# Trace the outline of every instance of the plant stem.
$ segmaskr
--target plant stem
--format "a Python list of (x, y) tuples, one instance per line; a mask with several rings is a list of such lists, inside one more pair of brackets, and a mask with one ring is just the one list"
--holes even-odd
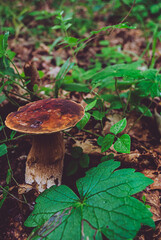
[(11, 139), (9, 139), (11, 138), (0, 141), (0, 144), (5, 143), (9, 141), (13, 141), (18, 139), (27, 135), (28, 134), (22, 134), (19, 136), (15, 137)]
[[(36, 95), (26, 87), (24, 87), (25, 83), (25, 81), (23, 81), (23, 79), (19, 73), (17, 68), (13, 61), (9, 58), (6, 56), (6, 57), (11, 63), (15, 69), (21, 81), (22, 85), (17, 82), (12, 81), (14, 82), (14, 83), (18, 85), (27, 92), (29, 92), (27, 93), (31, 95), (29, 96), (34, 95)], [(41, 99), (41, 98), (37, 96), (37, 97)]]
[(11, 98), (5, 89), (2, 90), (4, 94), (7, 98), (10, 103), (19, 107), (19, 104)]
[(22, 95), (17, 94), (13, 92), (6, 90), (5, 91), (5, 92), (10, 93), (13, 95), (17, 96), (24, 99), (28, 101), (29, 101), (31, 100), (27, 98)]
[[(102, 99), (98, 93), (96, 93), (92, 88), (91, 92), (95, 94), (100, 100), (102, 104), (101, 109), (101, 113), (105, 113), (105, 109), (104, 100)], [(103, 123), (101, 118), (100, 123), (101, 121), (101, 127), (103, 131)]]
[(1, 115), (0, 117), (0, 121), (3, 128), (2, 128), (4, 136), (5, 136), (5, 140), (8, 141), (7, 135), (4, 129), (4, 126), (3, 121)]
[(80, 129), (83, 131), (93, 135), (97, 137), (100, 137), (100, 135), (92, 132), (83, 128), (84, 129)]
[(25, 81), (23, 81), (23, 79), (19, 73), (17, 68), (13, 61), (7, 56), (6, 57), (10, 62), (12, 64), (16, 71), (19, 76), (19, 78), (20, 78), (23, 85), (24, 85)]
[(122, 105), (123, 111), (123, 117), (125, 113), (125, 109), (124, 104), (121, 97), (120, 96), (117, 85), (117, 79), (115, 76), (115, 89), (116, 93), (119, 98)]
[(12, 194), (3, 187), (0, 185), (0, 189), (1, 187), (3, 191), (7, 192), (7, 194), (8, 194), (13, 198), (22, 203), (24, 203), (28, 205), (30, 208), (31, 205), (25, 201), (19, 199)]
[(132, 93), (131, 86), (129, 92), (127, 102), (124, 108), (123, 115), (124, 117), (126, 112), (131, 96), (131, 91)]
[(156, 58), (155, 54), (156, 50), (157, 39), (158, 35), (158, 25), (156, 25), (156, 27), (154, 31), (153, 37), (152, 48), (152, 54), (150, 68), (154, 68), (155, 63), (157, 59)]

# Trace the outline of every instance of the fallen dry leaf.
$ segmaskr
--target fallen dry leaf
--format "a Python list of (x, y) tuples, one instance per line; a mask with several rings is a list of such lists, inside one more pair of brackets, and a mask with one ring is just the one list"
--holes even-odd
[(26, 193), (32, 190), (33, 188), (33, 186), (28, 184), (19, 184), (18, 189), (18, 194), (20, 194), (21, 195)]
[(158, 190), (154, 190), (154, 191), (143, 192), (145, 193), (143, 194), (146, 198), (146, 203), (144, 204), (147, 204), (151, 206), (150, 212), (151, 211), (153, 215), (153, 217), (152, 217), (155, 222), (158, 221), (160, 221), (161, 219), (160, 199), (159, 195), (159, 191)]
[(103, 153), (101, 153), (101, 149), (97, 144), (96, 140), (92, 139), (87, 139), (83, 140), (75, 139), (75, 145), (74, 143), (73, 147), (77, 146), (82, 148), (83, 149), (83, 153), (95, 155), (103, 155)]

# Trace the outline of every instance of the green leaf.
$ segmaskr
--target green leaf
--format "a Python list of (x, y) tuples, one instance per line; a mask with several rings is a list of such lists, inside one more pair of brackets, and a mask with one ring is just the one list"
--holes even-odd
[(91, 102), (85, 107), (85, 111), (89, 111), (90, 110), (96, 105), (97, 101), (97, 99)]
[[(68, 30), (72, 25), (73, 24), (70, 23), (66, 24), (65, 29)], [(70, 41), (71, 41), (71, 40), (70, 39)], [(77, 41), (78, 41), (78, 40), (77, 39)]]
[(139, 105), (138, 107), (137, 105), (137, 110), (138, 108), (139, 112), (143, 113), (143, 115), (148, 117), (152, 117), (152, 114), (149, 108), (144, 105)]
[(121, 120), (115, 124), (110, 128), (110, 132), (116, 135), (122, 131), (123, 131), (127, 124), (127, 122), (126, 118), (125, 118)]
[(61, 29), (61, 26), (60, 25), (56, 25), (51, 28), (54, 30)]
[(56, 77), (55, 90), (55, 97), (58, 97), (58, 92), (63, 82), (64, 78), (66, 74), (74, 65), (74, 63), (70, 63), (70, 59), (69, 57), (65, 63), (64, 63)]
[(7, 172), (6, 183), (9, 184), (10, 183), (12, 176), (12, 170), (10, 169), (9, 168)]
[(37, 92), (39, 88), (38, 84), (34, 84), (33, 88), (33, 92), (36, 93)]
[[(4, 202), (7, 197), (9, 189), (9, 186), (5, 186), (7, 187), (4, 187), (3, 192), (3, 197), (1, 201), (0, 202), (0, 208), (1, 208)], [(1, 185), (0, 188), (2, 188)]]
[(87, 168), (89, 165), (89, 159), (90, 161), (88, 154), (83, 154), (80, 159), (79, 162), (80, 166), (83, 168)]
[(17, 132), (12, 130), (12, 131), (10, 135), (10, 139), (12, 140), (16, 134)]
[[(74, 37), (65, 37), (64, 40), (66, 40), (62, 43), (68, 43), (68, 44), (73, 46), (77, 45), (78, 41), (78, 39)], [(71, 25), (70, 24), (70, 26), (71, 26)]]
[(59, 72), (56, 77), (56, 80), (58, 80), (62, 79), (67, 72), (72, 68), (74, 64), (72, 63), (70, 63), (70, 58), (67, 59), (67, 60), (62, 66)]
[(91, 33), (91, 37), (93, 34), (97, 34), (101, 32), (101, 31), (105, 31), (111, 28), (115, 28), (113, 29), (118, 28), (123, 28), (134, 29), (137, 27), (133, 26), (128, 26), (127, 23), (121, 23), (119, 24), (110, 26), (104, 27), (97, 31), (92, 31)]
[(6, 144), (1, 144), (0, 147), (0, 157), (6, 154), (7, 152), (7, 148)]
[(112, 94), (103, 94), (105, 95), (101, 95), (101, 98), (105, 101), (112, 103), (114, 101), (118, 101), (121, 99), (119, 97)]
[(37, 198), (34, 210), (25, 222), (25, 226), (30, 227), (37, 227), (33, 232), (32, 239), (38, 239), (51, 240), (55, 239), (62, 240), (69, 240), (74, 239), (78, 240), (85, 239), (93, 239), (102, 240), (102, 232), (110, 240), (123, 240), (135, 237), (142, 224), (152, 227), (156, 226), (153, 221), (151, 212), (146, 208), (144, 204), (130, 196), (142, 190), (154, 181), (137, 172), (133, 169), (123, 169), (112, 172), (121, 165), (113, 160), (109, 160), (98, 165), (98, 166), (87, 171), (86, 176), (77, 181), (77, 186), (80, 197), (79, 199), (73, 191), (66, 186), (54, 186), (46, 190)]
[(5, 100), (8, 98), (3, 94), (4, 95), (0, 95), (0, 104)]
[(114, 159), (114, 155), (115, 154), (111, 153), (107, 155), (102, 157), (101, 159), (101, 163), (102, 162), (110, 160), (113, 160)]
[(7, 47), (8, 47), (8, 43), (6, 42), (8, 42), (9, 32), (7, 32), (3, 35), (0, 35), (0, 51), (6, 51)]
[(112, 145), (114, 141), (115, 136), (111, 134), (107, 134), (104, 138), (101, 146), (101, 152), (104, 152), (108, 150)]
[(95, 120), (102, 120), (105, 116), (105, 112), (101, 112), (96, 110), (97, 111), (93, 111), (92, 116), (93, 116)]
[(63, 83), (61, 86), (61, 88), (67, 91), (72, 91), (70, 92), (74, 91), (79, 92), (83, 92), (87, 93), (90, 92), (90, 91), (86, 84), (72, 83), (67, 83), (69, 84)]
[(82, 155), (83, 151), (84, 150), (80, 147), (74, 147), (71, 149), (71, 153), (72, 157), (77, 159), (78, 158)]
[(71, 189), (64, 185), (58, 186), (60, 187), (55, 186), (51, 187), (52, 188), (46, 190), (42, 193), (39, 196), (36, 200), (36, 205), (34, 209), (34, 211), (28, 218), (25, 222), (25, 226), (31, 226), (33, 227), (40, 226), (51, 217), (56, 213), (60, 211), (70, 207), (76, 204), (79, 200), (78, 196), (74, 193)]
[[(140, 61), (138, 61), (133, 63), (127, 64), (117, 64), (110, 66), (107, 67), (100, 72), (100, 71), (93, 75), (92, 80), (92, 85), (94, 85), (100, 83), (100, 85), (104, 82), (106, 81), (109, 82), (110, 77), (123, 77), (128, 79), (128, 85), (130, 80), (131, 81), (131, 85), (134, 84), (134, 80), (142, 78), (142, 74), (140, 70), (136, 69), (141, 65), (142, 62)], [(114, 80), (113, 83), (114, 85)]]
[(8, 58), (12, 60), (15, 56), (16, 54), (16, 53), (12, 51), (10, 49), (6, 51), (6, 54)]
[(64, 38), (60, 37), (57, 37), (59, 38), (56, 38), (54, 42), (50, 45), (50, 53), (56, 45)]
[(84, 116), (76, 125), (79, 130), (83, 129), (84, 127), (88, 122), (91, 116), (90, 113), (87, 112), (86, 111)]
[(120, 99), (119, 101), (115, 101), (111, 103), (110, 108), (111, 109), (121, 109), (123, 106), (121, 102), (120, 103)]
[(130, 153), (131, 140), (129, 135), (127, 134), (123, 134), (122, 136), (118, 138), (114, 144), (114, 146), (113, 146), (116, 151), (122, 153)]
[(65, 170), (66, 171), (66, 175), (69, 176), (70, 176), (76, 173), (78, 169), (78, 161), (76, 160), (70, 160), (70, 161), (67, 166)]
[(0, 127), (0, 131), (4, 128), (6, 127), (3, 125), (1, 126)]
[(99, 136), (97, 140), (97, 144), (100, 146), (102, 146), (104, 138), (105, 137)]
[(114, 28), (122, 28), (120, 29), (125, 28), (132, 29), (136, 29), (136, 26), (129, 26), (128, 23), (121, 23), (117, 25), (114, 25)]
[(142, 81), (136, 86), (139, 88), (140, 94), (142, 97), (147, 96), (151, 96), (153, 98), (158, 96), (159, 98), (160, 94), (160, 90), (161, 90), (159, 85), (158, 82), (153, 81), (151, 80), (147, 80), (147, 79)]
[(6, 56), (11, 59), (16, 55), (15, 52), (14, 52), (9, 49), (7, 51), (8, 46), (8, 42), (9, 32), (6, 32), (4, 35), (0, 35), (0, 57), (3, 57), (3, 61), (5, 66), (5, 61), (6, 61), (8, 60), (4, 57)]

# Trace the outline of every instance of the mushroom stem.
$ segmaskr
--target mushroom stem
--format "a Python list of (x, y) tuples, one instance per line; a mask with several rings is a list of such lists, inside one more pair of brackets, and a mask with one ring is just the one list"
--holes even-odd
[(40, 192), (44, 191), (45, 189), (50, 187), (53, 185), (60, 185), (61, 183), (62, 174), (63, 168), (63, 162), (64, 158), (65, 150), (63, 139), (61, 132), (57, 132), (55, 133), (50, 134), (34, 135), (33, 137), (33, 141), (32, 146), (27, 159), (26, 166), (25, 181), (29, 184), (35, 183), (38, 186), (36, 186)]

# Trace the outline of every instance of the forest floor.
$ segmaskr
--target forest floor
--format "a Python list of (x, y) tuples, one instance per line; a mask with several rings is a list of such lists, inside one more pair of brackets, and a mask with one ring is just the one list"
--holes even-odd
[[(154, 183), (148, 187), (142, 192), (135, 196), (141, 200), (144, 194), (146, 198), (146, 204), (150, 204), (156, 226), (155, 230), (143, 226), (135, 239), (140, 240), (144, 240), (161, 239), (161, 212), (160, 208), (161, 186), (161, 147), (160, 138), (154, 117), (144, 117), (136, 122), (139, 116), (136, 112), (130, 112), (127, 117), (127, 127), (124, 132), (129, 134), (131, 138), (131, 150), (130, 154), (125, 154), (117, 153), (112, 147), (106, 153), (114, 153), (115, 159), (121, 162), (121, 168), (134, 168), (148, 177), (154, 180)], [(12, 181), (9, 191), (11, 195), (6, 199), (0, 213), (0, 239), (7, 240), (13, 239), (23, 240), (27, 239), (31, 229), (24, 227), (24, 222), (32, 210), (22, 202), (25, 196), (27, 202), (33, 205), (38, 193), (34, 188), (25, 184), (25, 164), (31, 145), (31, 136), (26, 136), (15, 141), (9, 147), (8, 156), (14, 176), (18, 184)], [(16, 54), (14, 61), (20, 73), (23, 71), (23, 66), (27, 61), (34, 60), (38, 70), (43, 70), (44, 74), (40, 84), (49, 85), (51, 77), (54, 79), (60, 68), (56, 66), (55, 60), (56, 56), (60, 56), (64, 61), (71, 55), (69, 49), (60, 48), (56, 50), (51, 54), (47, 45), (42, 42), (37, 49), (35, 47), (33, 38), (18, 37), (17, 39), (9, 39), (9, 46)], [(101, 34), (90, 43), (77, 56), (77, 64), (82, 67), (86, 67), (89, 63), (90, 58), (95, 58), (96, 53), (100, 52), (99, 40), (106, 40), (110, 41), (110, 46), (121, 45), (124, 51), (136, 53), (132, 60), (137, 60), (136, 56), (140, 56), (146, 47), (144, 34), (141, 30), (127, 29), (116, 29), (109, 36)], [(90, 132), (80, 131), (74, 127), (70, 132), (71, 136), (65, 135), (66, 150), (63, 179), (62, 183), (67, 185), (74, 189), (76, 180), (84, 175), (84, 171), (81, 170), (72, 176), (67, 176), (65, 172), (66, 167), (70, 158), (69, 149), (73, 146), (78, 146), (82, 147), (84, 153), (87, 153), (90, 157), (90, 168), (98, 165), (100, 157), (102, 156), (101, 150), (97, 143), (96, 134), (100, 133), (100, 128), (95, 120), (91, 119), (85, 128)], [(111, 114), (105, 116), (103, 132), (106, 134), (111, 126), (119, 120), (121, 115), (120, 110), (112, 110)], [(0, 167), (1, 171), (0, 180), (0, 185), (5, 186), (7, 169), (8, 169), (8, 162), (5, 156), (0, 158)], [(87, 94), (75, 92), (69, 93), (62, 91), (60, 97), (66, 97), (84, 104), (82, 99), (88, 97)], [(6, 100), (0, 107), (0, 111), (3, 121), (9, 113), (17, 109)], [(161, 58), (158, 51), (156, 67), (161, 68)], [(151, 104), (151, 111), (154, 112), (155, 104)], [(161, 49), (158, 42), (157, 49)], [(1, 133), (1, 139), (4, 138), (3, 133)], [(145, 60), (149, 57), (145, 55)]]

